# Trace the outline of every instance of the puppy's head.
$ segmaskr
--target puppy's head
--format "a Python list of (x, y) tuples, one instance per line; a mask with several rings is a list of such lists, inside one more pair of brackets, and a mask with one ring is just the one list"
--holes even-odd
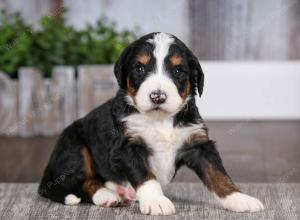
[(173, 115), (177, 113), (183, 107), (190, 97), (194, 96), (197, 90), (200, 97), (202, 93), (204, 77), (199, 63), (197, 59), (189, 49), (178, 39), (174, 36), (164, 33), (153, 33), (144, 36), (134, 42), (124, 50), (116, 64), (114, 71), (119, 84), (120, 88), (127, 91), (127, 99), (128, 103), (134, 106), (142, 113), (161, 113)]

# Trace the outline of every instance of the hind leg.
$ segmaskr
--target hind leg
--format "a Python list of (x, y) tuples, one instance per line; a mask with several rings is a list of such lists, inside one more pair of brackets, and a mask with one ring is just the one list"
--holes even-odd
[(69, 205), (75, 205), (81, 202), (90, 202), (102, 206), (109, 207), (118, 205), (123, 199), (118, 195), (117, 191), (108, 187), (105, 187), (105, 181), (95, 174), (94, 164), (88, 147), (80, 144), (66, 144), (64, 139), (59, 141), (59, 144), (53, 153), (53, 154), (45, 171), (39, 189), (39, 194), (54, 201)]
[(84, 182), (83, 187), (84, 191), (89, 195), (91, 202), (97, 205), (104, 207), (114, 207), (120, 205), (126, 205), (130, 203), (135, 201), (135, 193), (134, 189), (130, 186), (128, 186), (120, 185), (110, 181), (105, 182), (103, 186), (101, 182), (100, 182), (94, 179), (89, 179)]
[(105, 187), (111, 190), (115, 193), (120, 197), (121, 197), (122, 203), (122, 205), (127, 205), (136, 201), (136, 193), (134, 189), (129, 182), (127, 183), (121, 184), (117, 184), (113, 182), (109, 181), (108, 180), (105, 184)]
[(113, 183), (114, 182), (106, 182), (104, 183), (99, 180), (95, 178), (95, 174), (93, 166), (92, 159), (90, 153), (87, 148), (84, 148), (82, 152), (83, 154), (85, 171), (86, 175), (86, 179), (83, 184), (83, 190), (88, 196), (90, 201), (96, 205), (98, 205), (104, 207), (114, 207), (118, 205), (123, 201), (122, 197), (118, 195), (117, 188), (118, 185)]
[(118, 194), (117, 190), (117, 185), (111, 182), (104, 183), (104, 180), (99, 179), (96, 175), (94, 169), (92, 158), (88, 149), (85, 145), (81, 151), (83, 161), (81, 170), (84, 174), (84, 178), (81, 185), (80, 189), (75, 190), (82, 196), (79, 197), (71, 193), (71, 194), (66, 195), (65, 200), (65, 204), (69, 205), (73, 205), (77, 204), (81, 201), (91, 202), (97, 205), (104, 207), (114, 207), (118, 205), (122, 202), (122, 198)]
[(84, 182), (83, 187), (83, 189), (88, 195), (91, 201), (92, 202), (96, 205), (98, 205), (104, 207), (114, 207), (118, 205), (119, 205), (122, 200), (120, 196), (116, 192), (111, 189), (108, 188), (103, 184), (99, 181), (95, 179), (88, 179)]
[[(87, 147), (81, 144), (70, 144), (68, 140), (65, 136), (64, 139), (60, 139), (51, 157), (47, 167), (45, 171), (41, 182), (39, 188), (39, 194), (44, 197), (48, 198), (54, 201), (62, 203), (68, 205), (75, 205), (81, 202), (91, 202), (88, 192), (92, 190), (86, 191), (84, 183), (88, 180), (95, 179), (95, 173), (93, 167), (93, 162), (91, 156)], [(91, 189), (99, 188), (102, 184), (100, 180), (96, 180), (97, 184), (92, 184)]]

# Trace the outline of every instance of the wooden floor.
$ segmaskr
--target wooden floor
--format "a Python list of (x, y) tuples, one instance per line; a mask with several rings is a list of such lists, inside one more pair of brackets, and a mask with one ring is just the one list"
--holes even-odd
[[(219, 148), (225, 167), (234, 180), (240, 182), (300, 182), (300, 121), (261, 122), (245, 121), (237, 121), (233, 122), (207, 122), (210, 129), (210, 137), (217, 141)], [(12, 138), (8, 138), (0, 137), (0, 182), (34, 182), (39, 180), (52, 151), (56, 137), (13, 138)], [(193, 173), (186, 169), (181, 169), (175, 179), (177, 181), (199, 181)]]

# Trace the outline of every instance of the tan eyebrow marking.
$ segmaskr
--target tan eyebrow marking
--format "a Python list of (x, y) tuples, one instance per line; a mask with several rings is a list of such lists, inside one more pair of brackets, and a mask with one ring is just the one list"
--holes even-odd
[(170, 61), (172, 66), (177, 66), (182, 64), (183, 60), (181, 56), (177, 54), (172, 55), (169, 59)]
[(144, 52), (140, 54), (139, 54), (137, 59), (138, 59), (139, 62), (144, 65), (148, 64), (151, 58), (149, 54), (150, 53)]

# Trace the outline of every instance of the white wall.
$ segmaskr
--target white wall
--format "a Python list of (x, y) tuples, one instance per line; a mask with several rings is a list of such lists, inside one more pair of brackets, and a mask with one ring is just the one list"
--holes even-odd
[(241, 119), (245, 120), (260, 119), (300, 119), (300, 62), (200, 62), (205, 74), (205, 85), (202, 97), (198, 102), (199, 109), (203, 117), (207, 119)]
[[(67, 22), (80, 29), (84, 27), (87, 23), (94, 24), (99, 18), (104, 17), (116, 23), (119, 30), (126, 28), (133, 29), (139, 27), (139, 32), (141, 36), (147, 33), (159, 31), (173, 33), (186, 43), (189, 44), (189, 26), (188, 5), (188, 1), (184, 0), (159, 0), (155, 1), (143, 0), (64, 0), (64, 4), (68, 9), (67, 18)], [(49, 16), (51, 8), (51, 0), (0, 0), (0, 9), (5, 9), (9, 12), (20, 11), (26, 22), (38, 28), (39, 20), (42, 16)]]
[[(205, 73), (205, 87), (203, 97), (198, 103), (203, 117), (209, 119), (285, 119), (300, 119), (300, 63), (294, 62), (201, 62)], [(189, 45), (189, 33), (188, 2), (184, 0), (175, 1), (169, 0), (154, 1), (140, 0), (89, 0), (83, 1), (65, 0), (65, 4), (69, 9), (68, 19), (71, 24), (75, 25), (79, 28), (83, 27), (86, 23), (93, 23), (102, 16), (106, 17), (110, 20), (115, 21), (119, 29), (129, 28), (139, 25), (141, 34), (157, 31), (161, 31), (173, 33)]]
[[(300, 62), (201, 62), (206, 77), (203, 97), (198, 103), (203, 117), (209, 119), (300, 119)], [(68, 22), (74, 25), (78, 28), (82, 28), (87, 23), (94, 24), (96, 20), (101, 17), (105, 17), (112, 21), (115, 21), (119, 29), (128, 28), (132, 29), (136, 26), (140, 26), (140, 34), (144, 34), (156, 31), (170, 32), (177, 36), (189, 45), (189, 38), (190, 29), (188, 11), (188, 1), (184, 0), (161, 0), (157, 1), (139, 0), (64, 0), (65, 4), (69, 9), (67, 16)], [(39, 16), (49, 14), (50, 4), (50, 0), (31, 0), (25, 1), (11, 0), (9, 1), (0, 1), (0, 8), (5, 8), (9, 11), (21, 10), (23, 15), (29, 23), (36, 24)], [(287, 11), (283, 10), (278, 14), (277, 18)], [(283, 54), (287, 52), (282, 50)]]
[(51, 0), (27, 0), (23, 1), (17, 0), (0, 0), (0, 9), (4, 9), (9, 13), (16, 12), (20, 12), (22, 16), (28, 24), (35, 26), (33, 27), (38, 27), (39, 21), (42, 16), (50, 16)]
[(68, 19), (69, 23), (81, 28), (87, 23), (93, 24), (96, 20), (102, 16), (107, 18), (111, 21), (115, 21), (119, 29), (129, 28), (131, 29), (138, 26), (142, 35), (147, 33), (159, 31), (172, 33), (188, 44), (189, 38), (189, 26), (188, 5), (188, 1), (184, 0), (158, 0), (156, 1), (142, 0), (86, 0), (82, 1), (74, 0), (65, 0), (65, 4), (69, 9)]

